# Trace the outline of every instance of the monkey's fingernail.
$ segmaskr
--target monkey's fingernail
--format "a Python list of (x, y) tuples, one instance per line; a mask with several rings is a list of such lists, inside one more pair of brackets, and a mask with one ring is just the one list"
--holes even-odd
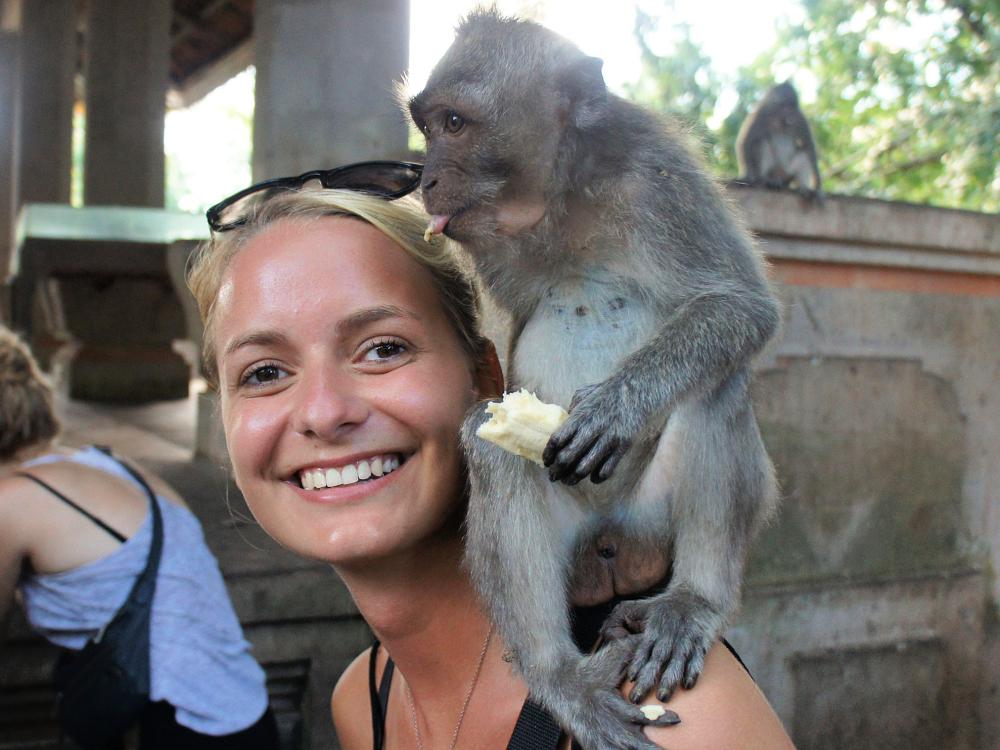
[(654, 724), (658, 726), (670, 726), (682, 723), (679, 715), (672, 711), (664, 709), (664, 714), (659, 718), (654, 721)]

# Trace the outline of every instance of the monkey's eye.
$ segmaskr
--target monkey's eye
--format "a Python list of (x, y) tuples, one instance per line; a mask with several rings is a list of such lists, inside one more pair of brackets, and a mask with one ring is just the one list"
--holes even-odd
[(452, 112), (448, 112), (445, 116), (444, 126), (446, 131), (453, 134), (457, 133), (462, 130), (465, 124), (464, 119), (456, 113)]

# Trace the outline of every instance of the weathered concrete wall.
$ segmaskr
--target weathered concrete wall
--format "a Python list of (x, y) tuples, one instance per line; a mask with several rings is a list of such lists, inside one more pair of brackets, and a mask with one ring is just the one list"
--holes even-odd
[(784, 333), (760, 359), (755, 393), (757, 414), (781, 482), (784, 503), (779, 516), (758, 542), (750, 560), (744, 608), (731, 636), (801, 748), (995, 748), (998, 706), (996, 644), (997, 565), (1000, 560), (1000, 401), (1000, 217), (883, 202), (832, 197), (820, 208), (791, 195), (733, 188), (771, 262), (785, 305)]

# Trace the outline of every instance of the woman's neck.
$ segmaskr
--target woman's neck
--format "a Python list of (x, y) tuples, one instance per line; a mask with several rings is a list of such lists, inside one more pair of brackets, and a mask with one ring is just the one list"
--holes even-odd
[(462, 551), (461, 539), (456, 535), (454, 539), (434, 541), (409, 554), (389, 560), (366, 564), (364, 568), (338, 569), (363, 616), (394, 660), (416, 696), (434, 694), (447, 699), (440, 686), (453, 686), (458, 693), (464, 690), (483, 647), (490, 625), (461, 561)]

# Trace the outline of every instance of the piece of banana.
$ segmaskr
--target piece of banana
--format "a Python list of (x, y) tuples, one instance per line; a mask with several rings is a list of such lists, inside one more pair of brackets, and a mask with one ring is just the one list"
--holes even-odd
[(640, 709), (646, 718), (651, 721), (658, 719), (666, 713), (666, 709), (662, 706), (657, 704), (649, 704), (640, 707)]
[(477, 429), (478, 436), (496, 444), (508, 451), (542, 465), (542, 452), (551, 435), (568, 417), (568, 413), (559, 405), (543, 403), (533, 393), (523, 390), (504, 394), (502, 402), (490, 402), (485, 409), (492, 417)]

